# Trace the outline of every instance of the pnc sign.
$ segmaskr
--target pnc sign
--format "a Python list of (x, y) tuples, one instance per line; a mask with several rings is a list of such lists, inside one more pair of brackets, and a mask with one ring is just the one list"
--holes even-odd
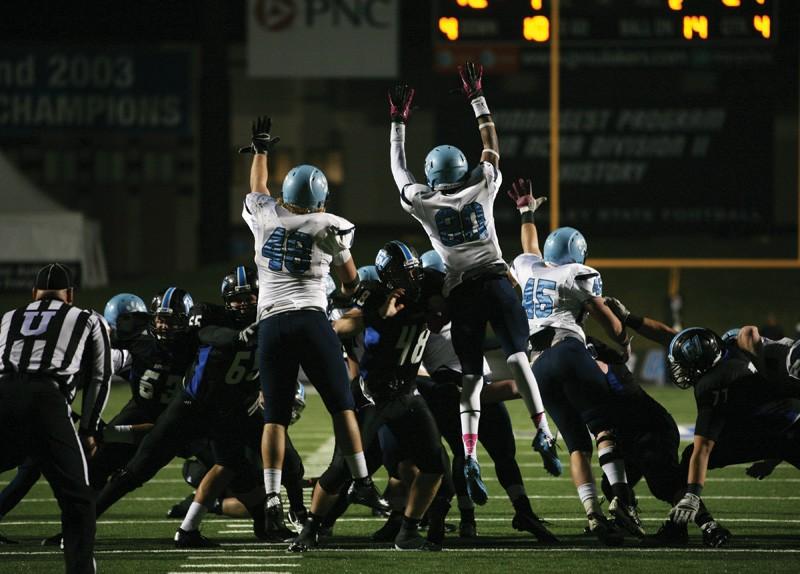
[(248, 71), (251, 76), (268, 77), (393, 77), (397, 74), (398, 16), (398, 0), (248, 0)]

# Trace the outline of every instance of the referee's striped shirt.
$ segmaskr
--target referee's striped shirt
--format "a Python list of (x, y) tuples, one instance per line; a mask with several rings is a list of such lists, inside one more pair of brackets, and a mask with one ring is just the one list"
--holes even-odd
[(110, 342), (108, 332), (100, 316), (91, 311), (78, 308), (56, 299), (42, 299), (5, 313), (0, 321), (0, 377), (19, 373), (39, 374), (53, 378), (58, 384), (69, 402), (73, 401), (79, 382), (84, 384), (80, 427), (91, 432), (96, 430), (109, 393), (109, 383), (112, 373)]

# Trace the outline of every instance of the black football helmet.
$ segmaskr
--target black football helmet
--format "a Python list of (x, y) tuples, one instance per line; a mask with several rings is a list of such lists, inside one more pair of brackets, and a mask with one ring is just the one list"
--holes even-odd
[(415, 301), (421, 293), (422, 280), (424, 275), (421, 262), (415, 250), (401, 241), (394, 240), (385, 244), (376, 257), (375, 266), (379, 279), (388, 289), (392, 290), (401, 288), (405, 290), (405, 296)]
[(194, 305), (191, 295), (182, 288), (172, 286), (167, 288), (153, 297), (150, 305), (151, 319), (151, 331), (156, 339), (166, 341), (173, 341), (181, 337), (189, 332), (189, 319), (191, 310)]
[(245, 266), (238, 266), (224, 277), (221, 287), (221, 293), (226, 311), (237, 326), (245, 327), (255, 322), (256, 318), (259, 284), (257, 271)]
[(671, 377), (675, 385), (684, 390), (695, 385), (700, 378), (722, 360), (724, 352), (724, 344), (722, 340), (716, 333), (709, 329), (700, 327), (692, 327), (680, 331), (672, 340), (670, 344), (667, 359)]

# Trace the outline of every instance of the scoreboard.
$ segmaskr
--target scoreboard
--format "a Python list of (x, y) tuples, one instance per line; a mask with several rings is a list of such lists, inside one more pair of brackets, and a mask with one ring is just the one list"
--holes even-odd
[[(794, 208), (781, 198), (796, 196), (796, 161), (777, 168), (776, 158), (797, 149), (798, 83), (796, 5), (767, 0), (559, 0), (560, 79), (559, 180), (561, 195), (561, 224), (578, 226), (593, 236), (623, 235), (635, 230), (652, 237), (676, 234), (770, 234), (778, 226), (795, 225)], [(541, 194), (550, 188), (550, 31), (551, 5), (549, 0), (439, 0), (432, 15), (434, 69), (442, 74), (453, 75), (457, 64), (469, 59), (481, 62), (486, 70), (486, 94), (498, 130), (505, 178), (533, 177)], [(444, 101), (437, 111), (437, 140), (470, 149), (474, 126), (452, 102)], [(514, 225), (514, 214), (499, 210), (498, 218)]]
[[(727, 43), (755, 45), (773, 41), (777, 25), (775, 21), (777, 0), (560, 0), (560, 38), (563, 45), (639, 42), (645, 41), (661, 43), (702, 42), (721, 44)], [(434, 33), (436, 43), (543, 44), (550, 40), (550, 0), (438, 0), (435, 6)]]

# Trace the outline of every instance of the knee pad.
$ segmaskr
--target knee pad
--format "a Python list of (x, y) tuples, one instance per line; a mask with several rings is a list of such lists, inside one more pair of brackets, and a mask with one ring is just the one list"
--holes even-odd
[(421, 473), (428, 474), (439, 474), (444, 475), (444, 466), (441, 446), (434, 451), (423, 452), (416, 456), (414, 460)]
[(182, 474), (184, 479), (187, 484), (195, 488), (199, 485), (206, 473), (208, 472), (208, 468), (205, 464), (198, 460), (192, 459), (188, 459), (184, 461), (182, 468)]
[(623, 457), (622, 451), (618, 443), (615, 431), (610, 430), (602, 433), (597, 437), (596, 442), (598, 453), (598, 458), (600, 466), (622, 459)]

